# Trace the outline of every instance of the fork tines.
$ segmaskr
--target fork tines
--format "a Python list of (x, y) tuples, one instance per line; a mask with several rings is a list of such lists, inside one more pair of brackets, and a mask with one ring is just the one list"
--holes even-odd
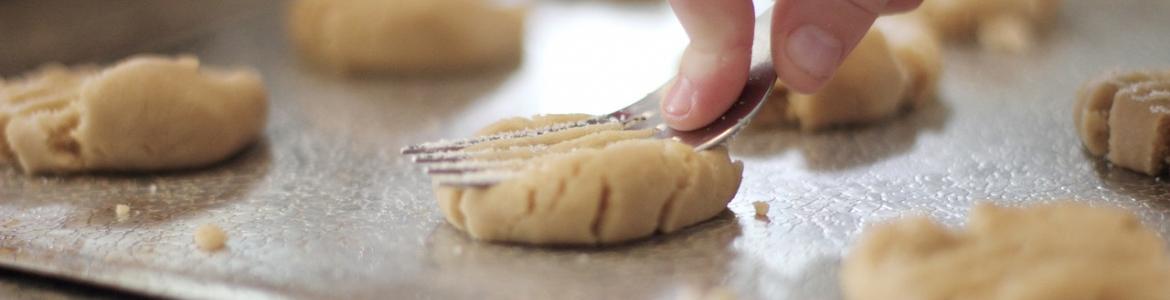
[(601, 116), (580, 121), (555, 124), (539, 128), (504, 132), (485, 136), (465, 139), (433, 142), (410, 146), (401, 150), (403, 154), (412, 156), (412, 161), (424, 166), (425, 172), (431, 175), (436, 184), (478, 187), (489, 186), (512, 176), (523, 166), (525, 161), (547, 153), (550, 145), (560, 142), (604, 131), (620, 131), (629, 129), (635, 124), (646, 120), (645, 116), (622, 118), (609, 116)]
[(413, 154), (441, 152), (459, 150), (469, 146), (485, 142), (506, 139), (511, 139), (538, 136), (554, 132), (575, 128), (599, 124), (632, 122), (633, 119), (623, 121), (616, 118), (606, 117), (598, 117), (575, 122), (554, 124), (544, 127), (533, 129), (505, 132), (489, 135), (457, 140), (443, 140), (405, 147), (401, 151), (402, 154)]

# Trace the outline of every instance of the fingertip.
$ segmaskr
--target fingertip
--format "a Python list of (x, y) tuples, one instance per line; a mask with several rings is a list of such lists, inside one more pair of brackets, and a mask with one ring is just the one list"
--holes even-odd
[(773, 38), (773, 62), (779, 79), (792, 90), (803, 93), (813, 93), (822, 88), (835, 73), (845, 59), (865, 34), (877, 17), (877, 13), (866, 7), (858, 5), (851, 0), (778, 0), (774, 9)]
[(677, 78), (666, 93), (661, 105), (663, 118), (673, 129), (686, 131), (702, 128), (722, 115), (737, 98), (747, 80), (750, 49), (728, 48), (724, 52), (712, 53), (689, 47), (684, 54)]
[(675, 130), (682, 131), (689, 131), (701, 128), (703, 125), (694, 121), (693, 122), (693, 118), (680, 117), (667, 114), (663, 114), (663, 119), (669, 127)]
[(660, 111), (665, 122), (672, 128), (679, 130), (692, 130), (697, 128), (694, 118), (691, 113), (694, 107), (695, 96), (696, 92), (693, 83), (688, 78), (679, 78), (672, 82), (660, 104)]
[(754, 27), (752, 2), (748, 0), (670, 0), (671, 6), (690, 39), (682, 59), (677, 79), (666, 92), (660, 106), (663, 118), (675, 130), (692, 130), (702, 128), (722, 115), (735, 100), (747, 79)]
[(812, 94), (818, 91), (826, 85), (828, 81), (827, 79), (821, 79), (810, 77), (798, 72), (786, 72), (783, 74), (778, 74), (778, 80), (784, 83), (784, 86), (790, 90), (798, 93), (807, 94)]

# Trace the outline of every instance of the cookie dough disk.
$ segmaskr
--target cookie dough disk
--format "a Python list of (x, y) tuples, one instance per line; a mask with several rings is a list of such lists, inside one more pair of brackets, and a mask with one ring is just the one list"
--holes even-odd
[(502, 7), (485, 0), (298, 0), (291, 4), (288, 23), (291, 38), (301, 54), (309, 60), (342, 73), (394, 73), (451, 72), (484, 67), (518, 61), (522, 51), (523, 21), (526, 9), (519, 7)]
[[(935, 44), (929, 42), (932, 36), (917, 36), (928, 32), (901, 32), (897, 41), (907, 43), (896, 47), (890, 47), (883, 29), (872, 29), (841, 65), (837, 73), (817, 94), (807, 95), (788, 90), (779, 82), (765, 106), (753, 122), (764, 124), (797, 123), (801, 129), (811, 131), (851, 124), (866, 123), (883, 120), (916, 103), (925, 101), (915, 97), (932, 95), (936, 83), (938, 60), (937, 48), (927, 48)], [(901, 29), (896, 24), (889, 29)], [(919, 52), (931, 52), (923, 57)], [(924, 47), (915, 42), (923, 42)]]
[(909, 218), (871, 227), (843, 263), (842, 283), (847, 299), (1053, 299), (1170, 299), (1170, 266), (1162, 242), (1156, 234), (1142, 225), (1132, 214), (1119, 209), (1090, 207), (1082, 204), (1063, 203), (1039, 205), (1022, 208), (1003, 208), (985, 204), (974, 207), (964, 231), (950, 231), (924, 217)]
[[(742, 163), (731, 161), (725, 149), (720, 148), (698, 152), (691, 147), (671, 140), (646, 139), (650, 132), (604, 130), (590, 133), (551, 146), (572, 145), (535, 158), (528, 158), (518, 175), (488, 188), (468, 188), (436, 186), (436, 194), (442, 211), (452, 225), (480, 240), (516, 242), (535, 244), (584, 245), (618, 243), (648, 236), (658, 232), (669, 233), (711, 218), (723, 210), (737, 192), (742, 172)], [(584, 117), (551, 116), (532, 119), (509, 119), (487, 127), (498, 130), (543, 127), (555, 121), (580, 120)], [(489, 134), (499, 131), (489, 130), (482, 133)]]
[(1048, 23), (1055, 19), (1063, 0), (932, 0), (923, 2), (917, 12), (924, 14), (940, 32), (949, 37), (967, 37), (973, 35), (984, 22), (998, 17), (1009, 16), (1018, 18), (1032, 24), (1041, 25)]
[(184, 57), (175, 59), (150, 56), (140, 56), (128, 59), (98, 73), (89, 68), (68, 69), (58, 66), (50, 66), (20, 79), (10, 81), (0, 89), (0, 140), (4, 140), (1, 158), (4, 162), (17, 163), (25, 173), (68, 173), (88, 171), (151, 171), (199, 167), (223, 160), (254, 141), (260, 133), (266, 118), (266, 95), (260, 78), (254, 71), (236, 70), (226, 71), (201, 69), (196, 59)]
[(1152, 175), (1162, 174), (1167, 156), (1166, 147), (1170, 131), (1170, 70), (1159, 72), (1137, 72), (1110, 74), (1085, 84), (1078, 93), (1078, 99), (1074, 108), (1074, 123), (1083, 143), (1089, 152), (1097, 156), (1104, 156), (1115, 165)]
[(790, 94), (791, 108), (797, 115), (802, 128), (819, 129), (835, 125), (870, 122), (880, 120), (891, 116), (901, 108), (902, 100), (907, 83), (907, 77), (891, 51), (884, 34), (876, 29), (866, 35), (856, 49), (845, 61), (832, 80), (828, 82), (820, 92), (811, 95), (803, 94)]
[(1035, 38), (1037, 32), (1055, 19), (1061, 5), (1062, 0), (932, 0), (923, 2), (921, 6), (914, 14), (920, 14), (926, 18), (936, 30), (951, 39), (966, 39), (975, 38), (984, 47), (991, 50), (1018, 52), (1027, 50)]

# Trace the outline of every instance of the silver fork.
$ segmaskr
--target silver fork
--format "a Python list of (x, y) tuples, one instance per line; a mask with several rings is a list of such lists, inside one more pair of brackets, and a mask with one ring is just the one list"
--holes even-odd
[[(691, 131), (679, 131), (672, 129), (664, 123), (659, 111), (659, 104), (670, 85), (669, 81), (633, 104), (611, 113), (576, 122), (556, 124), (540, 128), (507, 132), (465, 139), (438, 141), (405, 147), (400, 151), (405, 155), (411, 155), (414, 162), (426, 166), (426, 172), (433, 176), (437, 184), (463, 186), (489, 186), (507, 178), (513, 172), (505, 167), (516, 162), (507, 160), (478, 161), (471, 159), (490, 151), (463, 151), (468, 147), (487, 142), (533, 137), (591, 126), (620, 125), (621, 130), (638, 130), (653, 129), (653, 138), (673, 139), (692, 146), (699, 152), (723, 143), (744, 128), (754, 116), (770, 94), (777, 76), (774, 70), (771, 54), (770, 28), (772, 11), (769, 7), (756, 20), (748, 80), (735, 103), (719, 118), (705, 127)], [(543, 145), (525, 145), (526, 151), (539, 150)]]

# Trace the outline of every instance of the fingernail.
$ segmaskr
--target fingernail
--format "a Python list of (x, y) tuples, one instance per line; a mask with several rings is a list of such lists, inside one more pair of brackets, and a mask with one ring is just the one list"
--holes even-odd
[(695, 90), (693, 84), (690, 79), (681, 76), (668, 93), (666, 100), (666, 104), (664, 108), (665, 113), (677, 117), (683, 117), (689, 114), (693, 105)]
[(798, 28), (789, 36), (786, 48), (790, 60), (799, 68), (809, 75), (818, 79), (827, 79), (835, 70), (841, 62), (843, 50), (842, 42), (827, 31), (817, 26), (809, 24)]

